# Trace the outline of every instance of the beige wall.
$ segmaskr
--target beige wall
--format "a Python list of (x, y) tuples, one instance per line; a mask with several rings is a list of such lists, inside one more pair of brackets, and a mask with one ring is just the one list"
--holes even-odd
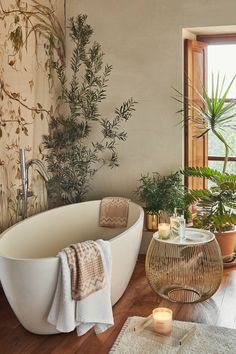
[(113, 170), (103, 170), (96, 176), (90, 197), (94, 198), (109, 194), (132, 196), (132, 191), (137, 187), (137, 180), (141, 173), (156, 171), (164, 174), (177, 169), (182, 166), (183, 148), (182, 130), (177, 124), (178, 120), (175, 112), (178, 108), (175, 102), (171, 99), (172, 91), (171, 86), (181, 89), (182, 85), (182, 29), (192, 27), (236, 25), (236, 0), (228, 0), (224, 2), (218, 0), (79, 0), (66, 0), (67, 19), (79, 13), (86, 13), (90, 24), (94, 27), (95, 34), (94, 38), (102, 44), (106, 61), (114, 67), (109, 86), (109, 94), (103, 109), (105, 117), (109, 114), (114, 106), (118, 105), (125, 99), (132, 96), (139, 102), (134, 118), (125, 126), (128, 132), (128, 141), (120, 146), (120, 168)]

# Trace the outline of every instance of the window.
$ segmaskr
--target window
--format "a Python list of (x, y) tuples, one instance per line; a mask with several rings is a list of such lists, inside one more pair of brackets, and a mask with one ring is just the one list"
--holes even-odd
[[(236, 73), (236, 35), (214, 35), (212, 36), (200, 36), (195, 40), (185, 40), (185, 97), (187, 97), (187, 101), (194, 99), (194, 94), (191, 85), (201, 92), (201, 84), (204, 83), (208, 88), (208, 93), (211, 90), (212, 72), (215, 78), (219, 72), (221, 78), (225, 77), (226, 84), (231, 80)], [(224, 148), (220, 141), (211, 134), (200, 139), (195, 139), (197, 133), (189, 121), (185, 128), (185, 166), (208, 166), (222, 171), (224, 156)], [(232, 148), (227, 166), (227, 172), (236, 173), (236, 133), (231, 130), (223, 132), (227, 137), (227, 140)], [(201, 181), (197, 178), (186, 179), (186, 184), (190, 189), (199, 188), (207, 188), (206, 181)], [(235, 84), (229, 93), (227, 99), (229, 101), (236, 98), (236, 79)], [(190, 88), (188, 84), (189, 79), (191, 83)], [(187, 116), (191, 115), (188, 109)]]
[[(185, 42), (185, 91), (184, 93), (186, 106), (185, 113), (187, 118), (194, 115), (194, 111), (188, 103), (196, 99), (196, 91), (193, 87), (201, 93), (202, 91), (202, 83), (206, 83), (206, 58), (207, 44), (198, 41), (186, 39)], [(198, 166), (206, 166), (208, 163), (207, 136), (205, 135), (198, 139), (195, 138), (201, 133), (198, 127), (190, 121), (189, 119), (185, 125), (185, 166), (189, 166), (193, 167)], [(189, 189), (199, 189), (206, 188), (206, 181), (203, 179), (192, 177), (185, 177), (185, 183)]]
[[(224, 44), (225, 43), (220, 44), (208, 43), (208, 58), (207, 62), (208, 80), (208, 90), (210, 93), (212, 81), (212, 73), (215, 78), (219, 72), (222, 79), (225, 74), (225, 80), (226, 86), (236, 73), (236, 43)], [(222, 171), (224, 151), (223, 146), (212, 134), (208, 134), (208, 166), (215, 169)], [(231, 130), (222, 132), (222, 135), (227, 137), (227, 143), (228, 141), (231, 148), (229, 161), (227, 165), (227, 173), (236, 173), (236, 133)], [(236, 98), (236, 80), (228, 95), (227, 100), (228, 101)]]

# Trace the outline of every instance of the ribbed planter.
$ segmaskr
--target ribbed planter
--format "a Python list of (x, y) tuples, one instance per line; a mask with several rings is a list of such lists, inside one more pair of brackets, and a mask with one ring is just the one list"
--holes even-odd
[(150, 212), (146, 211), (145, 214), (145, 220), (146, 228), (148, 231), (152, 231), (154, 232), (158, 230), (159, 215), (158, 212), (154, 213), (155, 212)]

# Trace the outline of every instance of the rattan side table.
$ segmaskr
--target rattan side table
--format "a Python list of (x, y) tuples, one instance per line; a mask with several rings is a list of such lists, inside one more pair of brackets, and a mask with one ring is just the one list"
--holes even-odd
[(216, 292), (220, 285), (223, 273), (223, 264), (220, 249), (214, 235), (209, 231), (190, 228), (186, 230), (186, 237), (183, 241), (177, 237), (165, 240), (159, 238), (158, 231), (154, 234), (148, 249), (146, 259), (146, 275), (150, 285), (154, 291), (162, 297), (173, 302), (187, 303), (191, 303), (204, 301), (212, 296)]

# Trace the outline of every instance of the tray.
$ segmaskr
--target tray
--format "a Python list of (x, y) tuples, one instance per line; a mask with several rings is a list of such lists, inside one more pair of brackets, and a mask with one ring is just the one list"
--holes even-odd
[(201, 229), (193, 228), (186, 228), (185, 231), (185, 238), (181, 240), (179, 237), (171, 237), (167, 239), (162, 239), (159, 235), (158, 231), (153, 234), (153, 238), (159, 241), (160, 242), (164, 242), (174, 244), (188, 245), (203, 244), (211, 241), (215, 239), (215, 235), (209, 231)]

